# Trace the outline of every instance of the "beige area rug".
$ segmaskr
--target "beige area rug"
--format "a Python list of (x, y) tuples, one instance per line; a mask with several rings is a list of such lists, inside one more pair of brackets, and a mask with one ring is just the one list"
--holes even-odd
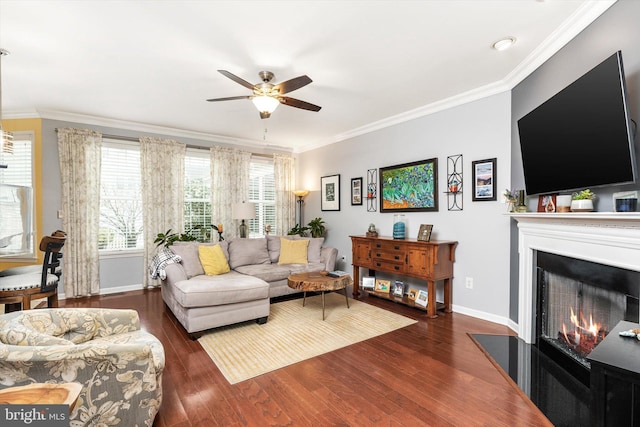
[(326, 293), (325, 298), (325, 321), (322, 320), (322, 304), (320, 295), (307, 298), (305, 307), (302, 306), (302, 299), (298, 299), (272, 304), (268, 322), (260, 326), (254, 321), (217, 329), (197, 339), (228, 381), (234, 384), (331, 351), (384, 334), (415, 323), (414, 320), (349, 298), (350, 309), (347, 309), (344, 295), (336, 293)]

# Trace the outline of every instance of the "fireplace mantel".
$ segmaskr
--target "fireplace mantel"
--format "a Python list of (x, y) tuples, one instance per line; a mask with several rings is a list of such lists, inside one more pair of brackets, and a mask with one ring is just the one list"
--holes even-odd
[(640, 213), (592, 212), (586, 213), (517, 213), (508, 214), (518, 222), (519, 281), (518, 334), (527, 343), (534, 343), (534, 308), (536, 295), (535, 282), (535, 251), (542, 251), (640, 272)]

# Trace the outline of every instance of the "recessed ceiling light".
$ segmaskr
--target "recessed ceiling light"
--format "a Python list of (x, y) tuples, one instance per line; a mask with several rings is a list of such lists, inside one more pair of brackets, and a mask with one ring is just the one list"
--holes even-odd
[(505, 50), (512, 46), (516, 41), (516, 37), (507, 37), (502, 39), (495, 42), (492, 46), (495, 50), (501, 51)]

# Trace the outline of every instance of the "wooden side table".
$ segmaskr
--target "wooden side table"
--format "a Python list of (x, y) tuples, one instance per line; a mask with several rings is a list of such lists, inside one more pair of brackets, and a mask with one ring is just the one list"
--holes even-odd
[(322, 296), (322, 308), (323, 320), (325, 320), (325, 302), (324, 293), (329, 291), (344, 290), (347, 306), (349, 309), (349, 304), (346, 287), (354, 282), (348, 274), (339, 278), (328, 276), (326, 271), (321, 272), (312, 272), (292, 274), (288, 278), (288, 286), (295, 289), (304, 291), (303, 300), (303, 307), (305, 304), (307, 292), (321, 292)]
[(0, 390), (0, 404), (22, 404), (26, 405), (35, 404), (64, 404), (69, 405), (69, 411), (72, 412), (83, 386), (77, 383), (65, 383), (59, 384), (39, 383), (35, 383), (24, 386), (18, 386)]

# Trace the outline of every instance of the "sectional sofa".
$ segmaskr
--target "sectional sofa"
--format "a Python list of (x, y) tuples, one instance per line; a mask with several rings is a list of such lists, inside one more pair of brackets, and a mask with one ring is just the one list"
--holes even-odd
[(271, 298), (301, 292), (288, 287), (287, 278), (292, 273), (316, 271), (334, 271), (338, 250), (324, 245), (324, 238), (304, 238), (297, 236), (268, 236), (264, 238), (237, 238), (213, 244), (206, 244), (194, 242), (176, 242), (168, 248), (182, 259), (179, 263), (170, 264), (165, 267), (166, 276), (162, 285), (163, 300), (189, 334), (193, 334), (209, 329), (255, 319), (260, 323), (267, 322)]

